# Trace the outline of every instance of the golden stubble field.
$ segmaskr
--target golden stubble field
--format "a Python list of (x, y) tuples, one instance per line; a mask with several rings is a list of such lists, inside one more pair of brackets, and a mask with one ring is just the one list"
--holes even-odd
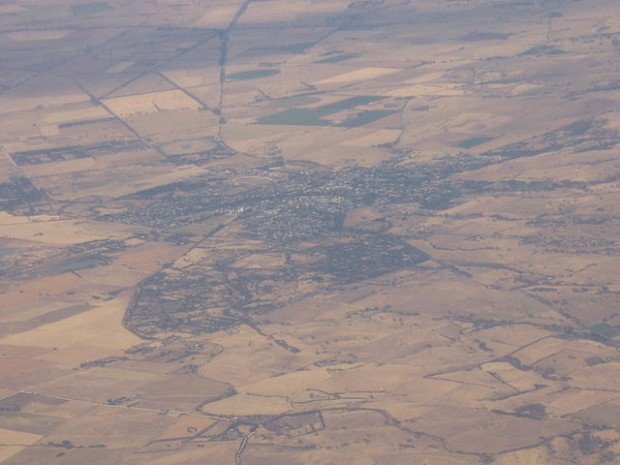
[(618, 58), (620, 51), (620, 7), (612, 0), (538, 2), (388, 0), (374, 1), (107, 1), (66, 2), (11, 0), (0, 8), (0, 465), (77, 464), (237, 465), (318, 464), (522, 465), (613, 464), (620, 460), (619, 180)]

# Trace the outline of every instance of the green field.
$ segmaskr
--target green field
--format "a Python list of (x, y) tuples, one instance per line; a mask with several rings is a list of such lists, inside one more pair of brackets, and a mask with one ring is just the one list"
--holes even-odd
[(356, 96), (337, 102), (315, 108), (292, 108), (270, 115), (258, 118), (257, 123), (271, 125), (290, 125), (323, 126), (331, 124), (322, 118), (338, 112), (354, 108), (358, 106), (368, 104), (382, 99), (384, 97), (366, 96)]
[(327, 115), (329, 113), (324, 113), (317, 109), (295, 108), (291, 108), (275, 114), (259, 118), (258, 118), (257, 123), (267, 125), (295, 125), (318, 126), (328, 125), (327, 121), (321, 120), (322, 117)]
[(591, 331), (596, 334), (602, 336), (606, 338), (613, 338), (620, 335), (620, 328), (616, 327), (604, 322), (593, 325), (590, 328)]
[(494, 139), (493, 137), (476, 137), (472, 138), (466, 139), (457, 144), (458, 147), (466, 149), (474, 147), (485, 143), (490, 141)]
[(229, 80), (249, 80), (267, 77), (272, 76), (277, 74), (281, 71), (277, 69), (256, 69), (254, 70), (250, 70), (233, 73), (227, 76)]

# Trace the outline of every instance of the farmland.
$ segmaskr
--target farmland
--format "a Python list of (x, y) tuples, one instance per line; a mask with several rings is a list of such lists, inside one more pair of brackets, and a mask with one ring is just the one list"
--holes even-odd
[(10, 0), (0, 7), (0, 465), (258, 464), (603, 465), (620, 461), (620, 274), (620, 123), (619, 110), (620, 6), (612, 0), (572, 1), (281, 0), (93, 1)]

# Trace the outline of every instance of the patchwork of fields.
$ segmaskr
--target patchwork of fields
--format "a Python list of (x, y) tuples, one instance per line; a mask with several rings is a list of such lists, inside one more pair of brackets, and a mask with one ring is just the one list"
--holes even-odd
[(620, 273), (620, 113), (620, 4), (612, 0), (493, 1), (413, 0), (116, 0), (96, 1), (10, 0), (0, 5), (0, 465), (203, 465), (330, 464), (511, 465), (616, 464), (620, 459)]

